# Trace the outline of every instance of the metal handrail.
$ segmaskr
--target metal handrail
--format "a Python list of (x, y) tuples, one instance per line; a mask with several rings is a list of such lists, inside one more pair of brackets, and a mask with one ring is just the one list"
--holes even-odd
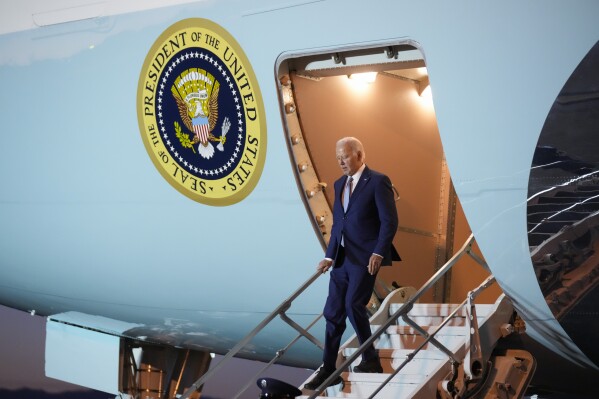
[[(300, 332), (286, 347), (281, 349), (277, 351), (275, 356), (249, 380), (237, 393), (232, 399), (236, 399), (240, 397), (249, 387), (253, 385), (254, 381), (256, 381), (259, 376), (283, 356), (289, 348), (293, 345), (303, 336)], [(321, 312), (309, 325), (305, 330), (309, 330), (323, 315)]]
[[(399, 366), (381, 383), (377, 389), (375, 389), (368, 399), (374, 398), (376, 394), (394, 378), (415, 356), (424, 346), (430, 342), (436, 345), (433, 341), (435, 335), (445, 327), (448, 323), (470, 300), (472, 296), (472, 292), (487, 289), (495, 280), (494, 276), (490, 276), (482, 282), (477, 288), (469, 293), (466, 299), (453, 310), (440, 324), (433, 332), (430, 334), (423, 330), (421, 334), (426, 338), (415, 350), (408, 354), (406, 360)], [(451, 352), (450, 358), (455, 371), (455, 367), (461, 363), (455, 359), (455, 354)], [(408, 318), (406, 314), (401, 316), (412, 326), (417, 326), (414, 321)]]
[[(290, 307), (293, 301), (300, 295), (317, 279), (324, 273), (317, 271), (299, 288), (276, 308), (258, 325), (232, 348), (217, 365), (209, 370), (192, 384), (179, 398), (187, 399), (218, 371), (225, 364), (250, 342), (253, 338), (278, 316), (300, 334), (285, 348), (277, 352), (275, 357), (260, 372), (269, 367), (281, 357), (287, 349), (303, 336), (322, 349), (324, 345), (307, 331), (322, 317), (322, 313), (305, 329), (293, 322), (285, 313)], [(308, 399), (313, 399), (326, 389), (343, 371), (363, 353), (368, 346), (374, 343), (386, 329), (396, 322), (399, 317), (405, 317), (422, 295), (427, 291), (466, 254), (472, 257), (475, 261), (488, 270), (486, 262), (470, 251), (474, 240), (472, 233), (460, 250), (443, 266), (407, 301), (351, 355), (310, 395)], [(436, 340), (434, 336), (465, 303), (465, 300), (431, 335), (418, 328), (418, 332), (425, 335), (425, 341), (411, 356), (421, 349), (426, 343), (430, 342), (449, 356), (454, 364), (459, 363), (452, 352)], [(237, 395), (238, 396), (250, 386), (251, 380)], [(412, 359), (408, 358), (397, 371)], [(379, 390), (387, 383), (391, 377), (383, 383)]]
[[(204, 374), (191, 385), (189, 389), (180, 396), (181, 399), (187, 399), (195, 392), (209, 379), (226, 363), (233, 357), (244, 347), (265, 327), (278, 316), (283, 315), (290, 307), (293, 301), (319, 277), (323, 274), (317, 271), (297, 290), (289, 297), (285, 300), (259, 324), (230, 350), (219, 363)], [(307, 338), (321, 348), (323, 348), (322, 344), (312, 336), (308, 334)], [(300, 328), (299, 332), (301, 336), (308, 332)], [(298, 326), (291, 325), (294, 329)], [(282, 317), (284, 321), (288, 321)]]
[[(475, 254), (471, 253), (471, 248), (474, 241), (474, 237), (472, 233), (460, 250), (443, 266), (407, 301), (383, 324), (351, 355), (307, 398), (314, 399), (321, 393), (345, 370), (365, 351), (367, 347), (374, 344), (374, 341), (380, 337), (390, 326), (396, 322), (399, 317), (407, 314), (419, 298), (427, 291), (448, 271), (460, 260), (463, 255), (467, 254), (471, 257), (484, 268), (488, 271), (487, 263)], [(447, 354), (447, 348), (433, 339), (434, 335), (430, 335), (424, 343), (430, 342), (429, 341)], [(456, 362), (453, 352), (451, 354), (452, 362)], [(387, 384), (387, 380), (382, 384)]]

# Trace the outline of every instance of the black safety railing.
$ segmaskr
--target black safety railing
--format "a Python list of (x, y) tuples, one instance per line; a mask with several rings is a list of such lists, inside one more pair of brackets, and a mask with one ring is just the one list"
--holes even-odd
[[(429, 342), (437, 347), (451, 359), (452, 364), (456, 365), (460, 363), (455, 354), (434, 338), (435, 334), (444, 327), (455, 314), (466, 304), (467, 299), (460, 305), (430, 334), (423, 329), (410, 319), (407, 315), (419, 298), (427, 291), (466, 254), (473, 258), (479, 264), (488, 270), (486, 262), (471, 251), (475, 236), (471, 235), (461, 249), (442, 267), (410, 298), (373, 333), (371, 337), (367, 340), (351, 355), (310, 395), (308, 399), (313, 399), (322, 392), (365, 351), (368, 346), (372, 344), (393, 324), (401, 317), (417, 331), (425, 337), (425, 341), (413, 352), (406, 359), (381, 385), (370, 397), (374, 397), (415, 355), (422, 348)], [(285, 348), (276, 352), (275, 357), (260, 370), (253, 379), (248, 382), (236, 395), (234, 399), (239, 397), (253, 382), (253, 380), (281, 358), (289, 348), (302, 337), (304, 337), (323, 350), (323, 344), (308, 331), (323, 315), (319, 315), (304, 329), (287, 316), (286, 312), (291, 306), (293, 301), (301, 295), (322, 273), (316, 272), (298, 289), (274, 310), (259, 324), (230, 350), (221, 361), (192, 384), (179, 398), (187, 399), (223, 367), (230, 359), (236, 355), (259, 333), (278, 316), (299, 333)], [(485, 282), (491, 280), (491, 275)]]

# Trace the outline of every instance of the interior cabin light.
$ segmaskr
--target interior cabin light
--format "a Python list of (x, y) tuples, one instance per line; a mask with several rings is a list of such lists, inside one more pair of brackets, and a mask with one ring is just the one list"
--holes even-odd
[(420, 96), (424, 98), (430, 98), (432, 97), (432, 93), (431, 90), (430, 85), (426, 85), (426, 87), (420, 92)]
[(421, 97), (426, 98), (432, 98), (432, 92), (431, 94), (430, 84), (428, 76), (426, 76), (421, 80), (419, 81), (418, 88), (418, 93)]
[(300, 136), (296, 135), (295, 135), (291, 137), (291, 141), (293, 145), (295, 145), (299, 144), (301, 140)]
[(319, 225), (323, 225), (326, 219), (326, 216), (324, 215), (318, 215), (316, 216), (316, 220), (318, 224)]
[(362, 83), (372, 83), (376, 80), (377, 72), (364, 72), (366, 73), (362, 73), (350, 74), (349, 77), (350, 79), (355, 80)]

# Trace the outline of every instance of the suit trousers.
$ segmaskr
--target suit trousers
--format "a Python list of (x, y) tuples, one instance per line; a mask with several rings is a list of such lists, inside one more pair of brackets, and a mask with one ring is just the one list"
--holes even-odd
[[(335, 265), (330, 274), (329, 291), (323, 314), (326, 320), (325, 345), (323, 356), (324, 368), (330, 370), (336, 369), (336, 361), (342, 336), (346, 327), (346, 317), (349, 319), (361, 344), (371, 337), (371, 329), (366, 308), (373, 292), (376, 276), (369, 273), (367, 265), (355, 265), (345, 257), (344, 249), (341, 245), (337, 254)], [(379, 357), (372, 344), (362, 355), (363, 359), (371, 360)]]

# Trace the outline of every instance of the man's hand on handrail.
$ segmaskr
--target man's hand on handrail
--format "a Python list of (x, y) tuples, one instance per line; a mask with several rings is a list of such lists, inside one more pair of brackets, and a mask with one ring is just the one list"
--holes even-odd
[(324, 258), (326, 259), (321, 260), (318, 265), (316, 270), (323, 274), (327, 272), (330, 267), (331, 267), (333, 263), (332, 259)]

